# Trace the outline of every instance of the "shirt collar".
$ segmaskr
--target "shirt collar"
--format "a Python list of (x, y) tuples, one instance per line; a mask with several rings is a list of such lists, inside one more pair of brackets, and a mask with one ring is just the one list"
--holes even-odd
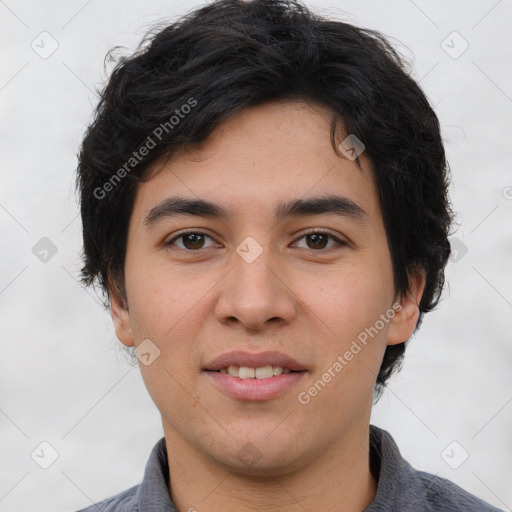
[(377, 491), (375, 497), (364, 512), (382, 512), (390, 510), (398, 511), (415, 510), (423, 510), (425, 499), (425, 489), (419, 476), (419, 472), (413, 469), (411, 465), (402, 457), (398, 447), (391, 435), (387, 431), (370, 424), (370, 468), (377, 482)]
[(168, 485), (169, 481), (169, 469), (165, 438), (163, 436), (153, 448), (146, 466), (143, 480), (138, 489), (137, 494), (138, 512), (178, 512), (171, 498)]

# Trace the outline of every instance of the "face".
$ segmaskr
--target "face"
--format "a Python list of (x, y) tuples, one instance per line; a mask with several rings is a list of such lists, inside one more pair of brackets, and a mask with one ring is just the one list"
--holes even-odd
[[(126, 307), (111, 288), (113, 316), (118, 337), (126, 346), (135, 345), (141, 358), (140, 369), (149, 393), (161, 413), (166, 440), (178, 449), (199, 455), (210, 463), (236, 471), (287, 473), (315, 460), (353, 432), (368, 427), (374, 385), (386, 345), (403, 342), (410, 337), (416, 323), (422, 281), (408, 297), (395, 297), (391, 260), (379, 202), (369, 163), (362, 153), (362, 168), (333, 152), (329, 136), (332, 113), (326, 108), (308, 103), (275, 102), (245, 110), (219, 127), (205, 143), (158, 166), (149, 181), (139, 185), (129, 226), (125, 267)], [(214, 376), (204, 369), (216, 357), (235, 350), (257, 353), (275, 350), (296, 360), (305, 371), (279, 377), (289, 383), (270, 393), (267, 378), (265, 391), (235, 395), (219, 382), (239, 378), (219, 373)], [(187, 200), (204, 200), (219, 206), (226, 215), (213, 215), (214, 209), (177, 211), (167, 200), (178, 197)], [(251, 469), (239, 455), (251, 442), (261, 461)], [(264, 379), (251, 381), (253, 391)], [(297, 201), (295, 210), (282, 207)]]

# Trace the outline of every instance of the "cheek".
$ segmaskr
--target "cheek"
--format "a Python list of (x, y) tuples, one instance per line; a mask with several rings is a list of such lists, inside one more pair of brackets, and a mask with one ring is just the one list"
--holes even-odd
[[(220, 278), (215, 275), (202, 273), (199, 280), (196, 271), (194, 274), (178, 272), (171, 268), (146, 264), (145, 271), (140, 271), (138, 277), (130, 282), (131, 288), (128, 292), (131, 312), (130, 317), (136, 345), (147, 338), (155, 343), (160, 351), (159, 364), (164, 365), (158, 370), (162, 372), (169, 371), (182, 381), (199, 371), (195, 354), (197, 350), (197, 340), (201, 338), (201, 330), (207, 317), (211, 312), (212, 304), (211, 299)], [(146, 368), (141, 364), (141, 371), (145, 379), (154, 373), (153, 368)]]
[(323, 282), (308, 304), (320, 319), (319, 324), (326, 325), (330, 328), (322, 331), (326, 333), (318, 347), (322, 353), (321, 358), (322, 362), (314, 378), (321, 380), (317, 385), (321, 389), (327, 387), (317, 405), (333, 412), (333, 415), (346, 414), (354, 404), (362, 403), (371, 395), (386, 345), (386, 338), (389, 323), (382, 323), (380, 315), (388, 310), (393, 289), (389, 289), (388, 276), (373, 270), (367, 265), (360, 268), (353, 268)]
[[(355, 272), (345, 274), (342, 278), (322, 284), (317, 293), (312, 296), (308, 304), (318, 317), (318, 324), (328, 326), (315, 349), (321, 351), (320, 364), (315, 373), (312, 383), (311, 393), (317, 393), (317, 397), (312, 400), (318, 408), (329, 412), (334, 424), (341, 424), (344, 418), (366, 413), (366, 410), (360, 410), (361, 403), (367, 403), (372, 393), (386, 345), (385, 341), (389, 323), (381, 326), (380, 315), (389, 310), (388, 299), (390, 291), (383, 282), (377, 282), (371, 272)], [(381, 328), (375, 330), (376, 321)]]
[(180, 279), (174, 274), (170, 276), (168, 271), (149, 270), (136, 282), (132, 282), (131, 301), (132, 310), (131, 317), (132, 327), (136, 337), (135, 344), (137, 345), (149, 338), (158, 348), (158, 355), (150, 365), (145, 365), (142, 359), (139, 364), (142, 377), (151, 397), (159, 410), (181, 410), (185, 408), (192, 410), (195, 402), (189, 394), (195, 388), (191, 384), (194, 374), (199, 373), (199, 367), (193, 365), (195, 360), (191, 356), (201, 323), (197, 317), (202, 314), (200, 297), (205, 294), (205, 288), (199, 283), (186, 279)]
[(137, 266), (127, 264), (126, 274), (127, 278), (127, 293), (130, 300), (131, 317), (132, 323), (136, 324), (140, 336), (144, 339), (145, 337), (161, 339), (164, 334), (172, 330), (174, 325), (179, 325), (180, 320), (184, 318), (198, 300), (197, 295), (202, 287), (204, 295), (204, 285), (195, 280), (189, 279), (174, 270), (168, 265), (155, 264), (155, 258), (145, 258), (141, 255)]
[(307, 299), (307, 303), (316, 314), (320, 322), (329, 327), (326, 331), (327, 335), (346, 342), (357, 336), (362, 330), (374, 324), (379, 317), (389, 306), (388, 302), (391, 293), (383, 279), (373, 273), (367, 267), (361, 271), (357, 269), (342, 270), (322, 281), (321, 285), (315, 288), (315, 292), (304, 295)]

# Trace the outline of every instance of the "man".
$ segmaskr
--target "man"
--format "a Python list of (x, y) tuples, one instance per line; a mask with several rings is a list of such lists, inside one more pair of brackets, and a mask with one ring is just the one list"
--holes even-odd
[(83, 283), (102, 287), (120, 342), (136, 351), (146, 386), (161, 414), (164, 435), (152, 452), (141, 484), (84, 510), (121, 511), (370, 511), (486, 511), (497, 510), (449, 481), (412, 468), (401, 456), (390, 434), (369, 423), (371, 408), (404, 355), (405, 343), (439, 299), (450, 249), (447, 238), (452, 218), (447, 192), (447, 166), (436, 115), (418, 85), (410, 78), (395, 51), (380, 34), (316, 16), (299, 3), (275, 0), (223, 0), (206, 5), (147, 39), (136, 54), (116, 65), (80, 151), (78, 174), (84, 241)]

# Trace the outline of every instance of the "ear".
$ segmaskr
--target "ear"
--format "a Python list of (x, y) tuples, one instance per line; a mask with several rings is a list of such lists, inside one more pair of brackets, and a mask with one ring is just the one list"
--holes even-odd
[(400, 296), (398, 301), (393, 304), (394, 316), (390, 322), (390, 326), (387, 335), (387, 345), (394, 345), (407, 341), (413, 333), (419, 317), (419, 305), (425, 286), (426, 281), (424, 273), (419, 270), (414, 270), (409, 277), (410, 285), (409, 290)]
[(130, 314), (125, 296), (119, 289), (116, 283), (109, 277), (108, 286), (110, 301), (110, 308), (117, 338), (126, 346), (134, 346), (134, 341), (130, 318)]

